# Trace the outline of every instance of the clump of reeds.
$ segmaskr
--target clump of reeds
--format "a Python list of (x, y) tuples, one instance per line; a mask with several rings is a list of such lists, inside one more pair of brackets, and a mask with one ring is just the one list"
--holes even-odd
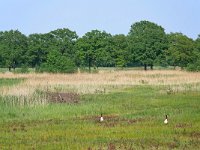
[(113, 90), (118, 88), (127, 87), (138, 85), (147, 85), (154, 86), (154, 85), (170, 87), (166, 92), (171, 94), (182, 91), (200, 91), (200, 73), (194, 73), (182, 71), (172, 70), (143, 71), (130, 70), (126, 71), (114, 71), (104, 70), (94, 74), (85, 73), (69, 74), (50, 74), (46, 73), (40, 74), (33, 73), (25, 74), (16, 74), (8, 73), (10, 74), (2, 73), (0, 74), (0, 78), (23, 78), (24, 80), (18, 84), (11, 86), (4, 86), (0, 87), (0, 95), (9, 99), (13, 99), (15, 101), (19, 101), (21, 105), (26, 103), (30, 105), (35, 104), (45, 104), (46, 100), (43, 95), (37, 93), (38, 90), (44, 93), (47, 91), (56, 92), (73, 92), (81, 94), (94, 93), (105, 93)]

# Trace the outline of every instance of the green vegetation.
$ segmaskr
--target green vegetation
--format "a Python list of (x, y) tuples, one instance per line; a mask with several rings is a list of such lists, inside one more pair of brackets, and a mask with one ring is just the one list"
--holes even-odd
[(37, 68), (37, 71), (40, 72), (44, 72), (61, 73), (73, 73), (77, 71), (75, 64), (71, 59), (64, 55), (60, 55), (59, 52), (55, 51), (53, 51), (49, 53), (47, 57), (47, 62), (42, 64), (41, 66)]
[[(29, 107), (10, 106), (2, 104), (0, 106), (0, 132), (0, 149), (86, 149), (90, 148), (95, 149), (166, 149), (200, 149), (200, 110), (200, 94), (196, 92), (192, 92), (171, 94), (167, 94), (167, 87), (159, 86), (152, 87), (148, 86), (135, 86), (137, 87), (119, 90), (106, 94), (97, 94), (83, 95), (79, 104), (51, 104), (43, 106)], [(165, 126), (163, 122), (166, 113), (169, 115), (169, 124)], [(101, 113), (103, 113), (105, 121), (101, 123), (97, 121)]]
[(9, 79), (5, 78), (7, 79), (1, 78), (0, 79), (0, 87), (3, 86), (9, 86), (13, 85), (18, 84), (24, 80), (25, 79), (16, 78), (18, 79), (13, 78)]
[(163, 58), (165, 59), (164, 53), (167, 48), (167, 38), (163, 28), (162, 27), (150, 22), (146, 21), (142, 21), (136, 23), (131, 26), (131, 29), (128, 36), (130, 45), (130, 47), (129, 47), (132, 52), (133, 61), (138, 61), (139, 63), (144, 65), (144, 70), (147, 70), (147, 65), (149, 65), (153, 70), (153, 66), (155, 63), (159, 63), (162, 64), (163, 60)]
[[(35, 68), (40, 71), (53, 72), (73, 72), (78, 67), (83, 68), (88, 67), (90, 72), (92, 66), (93, 68), (103, 67), (117, 67), (121, 68), (126, 67), (139, 67), (144, 66), (145, 71), (149, 66), (152, 70), (154, 66), (176, 66), (193, 71), (199, 71), (200, 36), (195, 40), (189, 38), (181, 33), (174, 33), (166, 34), (163, 27), (160, 26), (155, 23), (148, 21), (141, 21), (132, 24), (129, 33), (126, 35), (121, 34), (117, 35), (112, 35), (104, 31), (94, 30), (88, 32), (80, 38), (75, 32), (65, 28), (54, 30), (48, 33), (42, 34), (33, 34), (26, 36), (17, 30), (3, 31), (0, 32), (0, 68), (9, 68), (9, 71), (25, 66)], [(26, 72), (28, 70), (22, 70), (22, 72)], [(51, 61), (57, 61), (54, 63)]]

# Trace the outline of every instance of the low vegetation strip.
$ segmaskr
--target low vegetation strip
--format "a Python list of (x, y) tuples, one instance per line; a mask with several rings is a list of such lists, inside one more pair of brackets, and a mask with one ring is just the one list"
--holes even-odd
[(0, 87), (3, 86), (8, 86), (15, 85), (20, 83), (25, 79), (21, 78), (0, 78)]

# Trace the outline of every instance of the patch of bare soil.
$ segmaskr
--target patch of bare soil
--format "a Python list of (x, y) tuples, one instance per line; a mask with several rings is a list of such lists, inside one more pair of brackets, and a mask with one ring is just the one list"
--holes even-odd
[(5, 131), (8, 132), (14, 133), (15, 132), (27, 132), (29, 128), (35, 127), (39, 127), (45, 125), (57, 125), (66, 123), (66, 120), (56, 119), (49, 119), (47, 120), (36, 120), (24, 123), (16, 122), (11, 123), (5, 126)]
[(171, 142), (167, 144), (167, 145), (169, 149), (173, 149), (178, 148), (178, 144), (174, 142)]
[(145, 121), (145, 119), (143, 118), (136, 118), (134, 119), (122, 119), (123, 122), (127, 122), (128, 124), (132, 124)]
[(121, 118), (117, 115), (105, 115), (103, 116), (104, 120), (103, 122), (100, 122), (100, 116), (88, 116), (81, 119), (85, 120), (92, 121), (96, 123), (99, 123), (100, 126), (109, 127), (114, 127), (118, 125), (122, 125), (126, 124), (129, 125), (144, 121), (144, 119), (140, 118), (131, 119)]
[[(119, 116), (117, 115), (105, 115), (103, 116), (104, 120), (109, 121), (118, 120), (119, 118)], [(87, 116), (80, 119), (85, 120), (89, 120), (90, 121), (99, 122), (100, 118), (100, 116)]]
[(24, 124), (12, 124), (10, 127), (9, 125), (8, 132), (14, 132), (12, 133), (20, 131), (27, 132), (26, 125)]
[(200, 139), (200, 132), (192, 132), (191, 134), (191, 138), (192, 137), (199, 139)]
[(109, 143), (108, 148), (108, 150), (116, 150), (116, 147), (113, 143)]
[(49, 102), (54, 103), (78, 103), (80, 100), (80, 95), (76, 93), (71, 93), (73, 92), (69, 93), (65, 93), (51, 92), (52, 93), (47, 93), (47, 97)]
[(132, 119), (119, 118), (108, 120), (106, 120), (106, 117), (104, 122), (100, 122), (100, 125), (106, 127), (114, 127), (118, 125), (130, 125), (140, 122), (145, 120), (140, 118)]
[(178, 125), (177, 123), (175, 127), (178, 128), (191, 128), (192, 126), (192, 124), (184, 123), (178, 123)]

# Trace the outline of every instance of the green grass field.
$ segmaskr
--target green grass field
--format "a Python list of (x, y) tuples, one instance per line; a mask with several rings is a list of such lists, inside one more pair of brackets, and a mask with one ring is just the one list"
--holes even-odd
[[(200, 149), (200, 93), (196, 92), (181, 92), (173, 94), (168, 94), (164, 92), (167, 88), (163, 86), (153, 86), (141, 85), (123, 89), (118, 89), (105, 94), (86, 94), (81, 96), (81, 101), (77, 104), (52, 104), (30, 107), (26, 106), (24, 107), (7, 105), (6, 102), (0, 99), (0, 149), (67, 149), (71, 150), (92, 149), (107, 149), (111, 150), (120, 149), (127, 149), (131, 150), (138, 149), (192, 149), (190, 150)], [(7, 85), (18, 84), (22, 80), (10, 80), (0, 79), (0, 85)], [(165, 118), (165, 114), (169, 114), (169, 122), (166, 126), (163, 122)], [(100, 113), (103, 113), (105, 121), (100, 123), (98, 120)]]

